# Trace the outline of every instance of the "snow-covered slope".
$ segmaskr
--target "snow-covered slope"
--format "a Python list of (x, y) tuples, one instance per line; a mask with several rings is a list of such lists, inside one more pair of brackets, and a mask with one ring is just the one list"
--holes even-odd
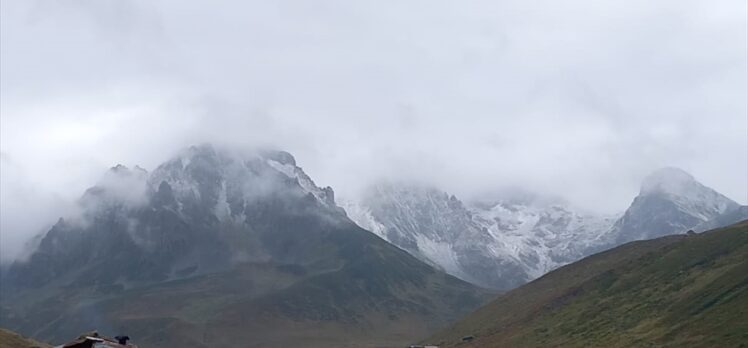
[(500, 287), (513, 286), (524, 280), (524, 273), (519, 266), (519, 261), (496, 250), (491, 235), (473, 220), (473, 214), (456, 198), (434, 188), (414, 185), (381, 184), (371, 188), (359, 202), (342, 201), (341, 204), (351, 219), (393, 244), (407, 251), (422, 260), (462, 279), (485, 286)]
[(609, 229), (615, 217), (605, 217), (579, 213), (562, 204), (522, 203), (498, 200), (477, 202), (467, 205), (455, 197), (435, 188), (416, 185), (387, 183), (374, 186), (357, 202), (345, 201), (341, 204), (352, 220), (390, 242), (431, 264), (440, 267), (450, 274), (483, 286), (502, 289), (512, 288), (535, 278), (561, 265), (578, 259), (599, 232)]
[(224, 149), (216, 149), (210, 144), (186, 148), (174, 158), (159, 166), (148, 178), (148, 188), (154, 192), (158, 192), (163, 184), (167, 185), (177, 205), (176, 210), (191, 217), (200, 216), (196, 211), (212, 211), (213, 215), (222, 220), (230, 218), (236, 221), (246, 220), (245, 208), (250, 202), (280, 193), (302, 192), (314, 198), (328, 208), (339, 209), (335, 204), (333, 190), (329, 187), (319, 188), (312, 180), (297, 164), (292, 155), (283, 151), (243, 151)]
[(505, 251), (520, 259), (529, 279), (533, 279), (551, 270), (585, 256), (585, 251), (596, 243), (596, 238), (601, 232), (609, 229), (616, 220), (616, 216), (597, 215), (578, 211), (568, 205), (560, 203), (552, 204), (498, 202), (492, 205), (480, 204), (473, 204), (472, 209), (475, 214), (474, 219), (490, 233), (493, 239), (503, 245), (511, 246)]

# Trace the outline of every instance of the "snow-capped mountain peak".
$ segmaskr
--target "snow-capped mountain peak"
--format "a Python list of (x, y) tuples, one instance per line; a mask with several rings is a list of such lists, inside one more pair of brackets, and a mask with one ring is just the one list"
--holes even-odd
[(665, 168), (655, 171), (644, 179), (639, 195), (635, 198), (625, 213), (605, 235), (602, 239), (608, 239), (606, 246), (613, 246), (633, 240), (649, 239), (671, 234), (683, 233), (697, 226), (739, 208), (738, 204), (730, 199), (697, 181), (692, 175), (680, 169), (674, 168)]
[(169, 206), (176, 212), (185, 216), (208, 219), (212, 216), (220, 220), (244, 221), (246, 207), (253, 202), (269, 196), (286, 195), (303, 196), (307, 195), (328, 208), (337, 210), (332, 189), (318, 187), (306, 173), (299, 167), (291, 154), (281, 151), (246, 151), (217, 148), (208, 143), (184, 149), (149, 173), (137, 166), (133, 170), (119, 164), (109, 170), (96, 186), (88, 190), (81, 200), (84, 206), (94, 207), (97, 211), (106, 206), (100, 203), (110, 201), (119, 205), (130, 202), (142, 205), (153, 198), (165, 206)]
[(695, 217), (703, 222), (738, 206), (735, 202), (712, 189), (703, 185), (687, 172), (677, 168), (668, 167), (656, 171), (644, 179), (640, 192), (640, 197), (655, 195), (662, 196), (674, 203), (678, 205), (679, 209), (690, 215)]

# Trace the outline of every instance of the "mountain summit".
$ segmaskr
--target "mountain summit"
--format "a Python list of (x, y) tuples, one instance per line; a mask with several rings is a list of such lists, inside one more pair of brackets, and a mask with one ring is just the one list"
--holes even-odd
[(320, 188), (306, 175), (289, 153), (278, 151), (239, 151), (205, 145), (188, 148), (150, 173), (117, 165), (81, 197), (82, 215), (61, 219), (45, 235), (27, 262), (16, 262), (2, 275), (0, 325), (48, 341), (63, 341), (92, 328), (127, 333), (149, 347), (214, 347), (240, 345), (248, 347), (287, 346), (325, 347), (332, 346), (398, 346), (414, 340), (458, 318), (486, 300), (489, 293), (436, 270), (354, 224), (335, 203), (331, 188)]
[(660, 192), (678, 195), (682, 195), (696, 187), (701, 186), (692, 175), (679, 168), (671, 167), (666, 167), (655, 171), (646, 177), (643, 181), (641, 185), (640, 193)]
[(612, 246), (635, 240), (650, 239), (672, 234), (683, 233), (701, 224), (738, 209), (740, 205), (712, 189), (701, 184), (691, 175), (681, 169), (673, 168), (663, 168), (646, 177), (641, 186), (640, 192), (624, 214), (607, 234), (608, 242)]

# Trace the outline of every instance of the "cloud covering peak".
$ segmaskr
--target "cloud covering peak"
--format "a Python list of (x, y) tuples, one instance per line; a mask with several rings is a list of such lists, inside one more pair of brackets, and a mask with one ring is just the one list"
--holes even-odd
[(370, 183), (382, 179), (422, 181), (466, 197), (497, 188), (516, 187), (562, 196), (579, 205), (610, 212), (622, 210), (638, 190), (641, 179), (657, 167), (676, 166), (687, 170), (707, 185), (744, 204), (748, 202), (748, 151), (745, 77), (748, 73), (746, 6), (744, 1), (565, 1), (334, 1), (213, 1), (210, 6), (198, 1), (10, 0), (0, 2), (0, 148), (16, 165), (3, 165), (3, 236), (25, 229), (6, 223), (35, 203), (14, 199), (18, 187), (30, 187), (42, 197), (53, 196), (73, 201), (114, 163), (138, 163), (151, 170), (185, 146), (205, 142), (234, 146), (282, 148), (293, 154), (316, 182), (351, 196)]

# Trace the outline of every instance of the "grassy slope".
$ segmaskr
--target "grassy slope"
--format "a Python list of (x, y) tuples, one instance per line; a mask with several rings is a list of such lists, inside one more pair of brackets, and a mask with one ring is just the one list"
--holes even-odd
[(31, 339), (26, 338), (20, 335), (8, 330), (0, 328), (0, 348), (46, 348), (50, 347), (50, 345), (38, 342)]
[(404, 252), (378, 240), (370, 243), (358, 243), (359, 249), (341, 250), (341, 266), (321, 273), (309, 273), (299, 266), (281, 266), (270, 264), (244, 264), (231, 271), (166, 282), (125, 291), (117, 290), (108, 295), (98, 293), (92, 294), (90, 289), (68, 289), (28, 309), (34, 319), (12, 329), (53, 342), (63, 342), (85, 331), (95, 329), (111, 335), (128, 333), (138, 345), (150, 347), (192, 347), (196, 348), (230, 346), (240, 341), (242, 347), (282, 347), (300, 345), (307, 347), (400, 347), (427, 336), (473, 310), (490, 299), (492, 294), (429, 267)]
[[(671, 236), (649, 241), (634, 242), (590, 257), (552, 272), (539, 279), (506, 294), (428, 340), (449, 347), (602, 347), (748, 347), (748, 220), (736, 225), (692, 236)], [(475, 335), (474, 343), (458, 343), (464, 335)]]
[[(412, 258), (403, 258), (392, 254), (401, 254), (401, 250), (370, 245), (367, 252), (362, 253), (356, 261), (337, 271), (314, 277), (268, 296), (242, 303), (235, 303), (231, 308), (227, 308), (209, 324), (218, 345), (227, 344), (231, 341), (221, 341), (219, 337), (248, 337), (244, 341), (248, 347), (271, 347), (298, 344), (309, 347), (400, 347), (432, 333), (457, 319), (488, 299), (490, 295), (443, 273), (431, 270)], [(253, 318), (264, 318), (260, 322)]]

